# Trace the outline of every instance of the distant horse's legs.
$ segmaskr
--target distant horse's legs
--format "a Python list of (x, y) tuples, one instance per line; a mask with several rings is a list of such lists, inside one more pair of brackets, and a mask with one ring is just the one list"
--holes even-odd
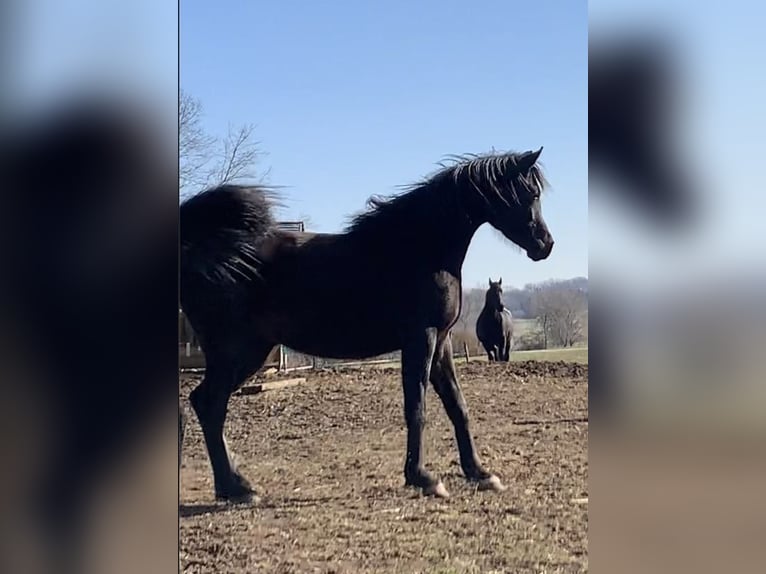
[(430, 379), (436, 392), (440, 398), (447, 414), (453, 425), (458, 446), (461, 466), (465, 475), (469, 480), (478, 482), (480, 489), (501, 491), (505, 489), (499, 479), (484, 468), (477, 454), (470, 428), (467, 407), (458, 382), (453, 357), (453, 350), (449, 338), (445, 338), (436, 349), (430, 375)]
[(482, 345), (485, 349), (488, 358), (488, 362), (492, 362), (494, 361), (496, 356), (495, 353), (495, 347), (486, 343), (482, 341)]
[(245, 500), (250, 499), (253, 491), (248, 481), (239, 474), (233, 461), (224, 434), (224, 426), (229, 398), (231, 394), (244, 382), (246, 378), (260, 367), (270, 351), (270, 347), (252, 353), (248, 358), (248, 367), (238, 367), (214, 357), (206, 358), (208, 363), (204, 381), (190, 393), (190, 401), (200, 422), (214, 475), (214, 481), (216, 498), (226, 500)]
[(425, 393), (429, 378), (431, 365), (436, 342), (436, 332), (432, 328), (413, 337), (402, 349), (402, 376), (404, 399), (404, 411), (407, 428), (407, 451), (404, 472), (406, 485), (422, 488), (425, 494), (447, 498), (448, 494), (441, 481), (424, 468), (422, 457), (423, 430), (425, 422)]
[(500, 360), (503, 362), (508, 362), (510, 354), (510, 338), (505, 337), (503, 340), (502, 347), (500, 351)]

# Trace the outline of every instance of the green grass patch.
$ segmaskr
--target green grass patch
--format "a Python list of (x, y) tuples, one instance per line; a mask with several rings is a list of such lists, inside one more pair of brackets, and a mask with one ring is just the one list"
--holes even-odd
[(528, 333), (539, 331), (539, 326), (536, 319), (524, 319), (514, 318), (513, 323), (514, 337), (519, 338), (523, 336)]
[(513, 351), (511, 354), (511, 361), (517, 361), (535, 360), (544, 361), (562, 361), (588, 364), (588, 347), (572, 347), (574, 348), (520, 351)]

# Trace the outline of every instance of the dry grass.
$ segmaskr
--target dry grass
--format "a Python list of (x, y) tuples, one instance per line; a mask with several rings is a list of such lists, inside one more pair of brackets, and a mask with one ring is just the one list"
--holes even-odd
[[(181, 475), (180, 560), (184, 572), (548, 572), (587, 572), (587, 419), (587, 365), (535, 362), (490, 365), (477, 362), (459, 366), (462, 385), (470, 408), (477, 445), (487, 466), (499, 475), (509, 488), (504, 494), (478, 493), (461, 478), (451, 427), (434, 394), (430, 390), (425, 458), (430, 469), (442, 476), (452, 496), (447, 502), (426, 498), (403, 486), (404, 429), (398, 372), (392, 370), (368, 369), (310, 374), (304, 386), (233, 398), (226, 432), (244, 474), (254, 483), (262, 499), (258, 502), (234, 507), (213, 502), (212, 479), (197, 422), (190, 422)], [(184, 381), (184, 393), (194, 382), (190, 377)]]

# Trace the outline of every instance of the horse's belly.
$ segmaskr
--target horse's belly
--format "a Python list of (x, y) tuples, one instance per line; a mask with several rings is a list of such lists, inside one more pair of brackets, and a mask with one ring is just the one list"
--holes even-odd
[(307, 317), (303, 320), (289, 322), (289, 327), (285, 329), (281, 343), (296, 351), (320, 357), (341, 359), (352, 358), (368, 358), (398, 350), (400, 344), (398, 335), (394, 326), (385, 320), (369, 318), (358, 316)]
[(376, 345), (366, 341), (361, 344), (350, 346), (344, 343), (335, 345), (331, 343), (318, 345), (311, 342), (304, 344), (300, 341), (296, 341), (295, 344), (286, 344), (289, 348), (305, 354), (322, 358), (333, 359), (367, 359), (393, 352), (398, 350), (398, 345), (393, 344), (389, 345)]
[(386, 339), (379, 337), (372, 338), (361, 336), (352, 338), (329, 336), (325, 336), (321, 338), (306, 338), (298, 336), (286, 338), (283, 344), (292, 349), (305, 354), (319, 357), (337, 359), (366, 359), (398, 350), (400, 344), (392, 338)]

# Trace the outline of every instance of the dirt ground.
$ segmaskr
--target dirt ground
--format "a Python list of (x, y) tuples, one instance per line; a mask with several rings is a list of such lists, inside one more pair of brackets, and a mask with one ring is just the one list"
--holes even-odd
[[(587, 365), (531, 361), (499, 365), (476, 363), (458, 365), (461, 384), (469, 406), (476, 443), (485, 465), (502, 478), (508, 489), (505, 493), (478, 492), (462, 479), (451, 426), (433, 390), (429, 388), (425, 454), (427, 467), (441, 476), (452, 497), (447, 500), (428, 499), (403, 486), (405, 436), (399, 375), (396, 370), (345, 370), (304, 374), (309, 380), (301, 386), (232, 398), (227, 425), (227, 439), (241, 470), (257, 490), (261, 500), (243, 505), (228, 505), (214, 501), (211, 473), (198, 424), (192, 415), (185, 438), (180, 493), (180, 561), (182, 572), (350, 572), (445, 573), (450, 572), (566, 573), (587, 572), (588, 478)], [(186, 395), (199, 376), (182, 376), (182, 395)]]

